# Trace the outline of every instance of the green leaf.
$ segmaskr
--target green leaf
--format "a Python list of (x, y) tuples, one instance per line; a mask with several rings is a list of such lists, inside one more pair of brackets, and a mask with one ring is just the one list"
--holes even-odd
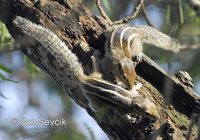
[(14, 41), (10, 34), (9, 33), (6, 27), (3, 23), (0, 22), (0, 44), (2, 45), (3, 44), (10, 43)]
[(179, 0), (179, 11), (180, 19), (180, 23), (183, 24), (184, 23), (184, 19), (183, 12), (182, 4), (181, 0)]
[(179, 24), (178, 23), (174, 23), (170, 32), (169, 35), (171, 35), (171, 36), (176, 33), (179, 26)]
[(167, 4), (166, 15), (166, 24), (169, 25), (170, 23), (170, 19), (171, 9), (170, 4)]
[(25, 55), (24, 60), (25, 64), (27, 69), (31, 75), (31, 76), (35, 76), (36, 74), (40, 74), (40, 71), (35, 64), (33, 64), (31, 60), (27, 57)]
[(12, 70), (8, 68), (1, 64), (0, 65), (0, 70), (4, 71), (10, 74), (13, 72)]
[(3, 80), (11, 82), (17, 83), (19, 82), (5, 77), (1, 72), (0, 74), (0, 79)]
[(5, 37), (6, 37), (5, 34), (6, 36), (6, 32), (5, 28), (6, 28), (4, 24), (2, 23), (0, 23), (0, 24), (1, 38), (0, 37), (1, 44), (3, 42)]

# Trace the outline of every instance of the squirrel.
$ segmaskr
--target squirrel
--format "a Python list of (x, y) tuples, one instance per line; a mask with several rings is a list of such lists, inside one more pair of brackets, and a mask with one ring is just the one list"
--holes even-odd
[(113, 73), (116, 81), (120, 81), (118, 85), (122, 84), (121, 86), (131, 89), (134, 88), (135, 84), (136, 73), (135, 72), (135, 68), (138, 63), (142, 61), (143, 42), (144, 43), (150, 44), (163, 49), (176, 53), (180, 50), (180, 45), (178, 41), (159, 31), (151, 27), (143, 25), (132, 27), (126, 24), (122, 24), (120, 25), (115, 25), (110, 27), (105, 33), (107, 40), (105, 47), (105, 55), (102, 60), (101, 69), (105, 74), (108, 79), (111, 78), (108, 73)]
[[(50, 30), (40, 25), (38, 25), (24, 18), (17, 16), (14, 20), (13, 22), (15, 26), (21, 30), (27, 36), (32, 38), (41, 44), (41, 45), (37, 47), (42, 47), (44, 48), (56, 58), (59, 64), (58, 65), (62, 67), (66, 71), (66, 75), (70, 74), (70, 75), (75, 82), (73, 83), (78, 85), (81, 89), (82, 87), (83, 94), (87, 97), (87, 93), (97, 96), (116, 104), (120, 104), (120, 102), (132, 106), (137, 106), (136, 109), (138, 109), (138, 106), (142, 109), (148, 114), (157, 118), (159, 117), (155, 104), (148, 99), (147, 97), (143, 98), (137, 93), (137, 89), (141, 87), (137, 87), (133, 90), (129, 91), (117, 85), (112, 84), (108, 81), (102, 79), (100, 73), (95, 72), (89, 75), (86, 75), (83, 70), (82, 64), (80, 63), (78, 58), (75, 53), (72, 52), (65, 44), (65, 43), (60, 40), (57, 35)], [(141, 102), (143, 103), (140, 105), (138, 104)]]

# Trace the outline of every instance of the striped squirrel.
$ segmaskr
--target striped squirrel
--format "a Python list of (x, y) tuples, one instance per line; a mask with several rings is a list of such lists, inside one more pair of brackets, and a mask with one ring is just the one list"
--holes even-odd
[(41, 44), (41, 45), (37, 47), (44, 47), (47, 51), (47, 52), (54, 56), (58, 63), (57, 66), (65, 70), (66, 76), (70, 74), (71, 81), (65, 83), (71, 86), (75, 86), (81, 88), (84, 95), (87, 97), (88, 94), (96, 96), (111, 102), (118, 105), (122, 104), (126, 104), (134, 108), (136, 105), (136, 111), (140, 107), (138, 113), (140, 113), (142, 108), (142, 110), (152, 116), (157, 117), (159, 116), (156, 107), (154, 103), (150, 101), (147, 97), (145, 99), (137, 93), (136, 89), (131, 91), (126, 90), (119, 86), (113, 84), (106, 81), (101, 78), (101, 74), (95, 72), (90, 75), (86, 75), (83, 70), (82, 64), (79, 61), (77, 57), (57, 36), (57, 35), (50, 30), (40, 25), (35, 24), (28, 20), (18, 16), (14, 19), (14, 25), (18, 28), (27, 36), (32, 38)]
[(113, 73), (116, 80), (117, 81), (121, 81), (122, 85), (124, 88), (124, 86), (129, 89), (130, 89), (134, 88), (135, 84), (135, 79), (136, 75), (135, 71), (135, 67), (138, 63), (142, 61), (142, 56), (143, 46), (142, 48), (143, 43), (145, 43), (153, 45), (157, 47), (177, 53), (179, 51), (180, 45), (177, 40), (176, 40), (157, 30), (151, 27), (143, 25), (135, 27), (132, 27), (126, 24), (123, 24), (119, 25), (115, 25), (110, 27), (105, 33), (105, 35), (107, 39), (105, 50), (105, 55), (102, 60), (101, 69), (106, 74), (107, 74), (108, 79), (110, 78), (109, 73)]

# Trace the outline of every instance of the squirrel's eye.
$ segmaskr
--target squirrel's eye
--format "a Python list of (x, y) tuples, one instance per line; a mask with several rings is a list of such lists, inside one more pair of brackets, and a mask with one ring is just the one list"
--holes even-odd
[(119, 71), (122, 71), (122, 68), (120, 64), (117, 65)]
[(123, 74), (122, 78), (126, 80), (125, 74), (124, 76)]
[(109, 72), (109, 78), (112, 79), (115, 77), (114, 73), (113, 72)]

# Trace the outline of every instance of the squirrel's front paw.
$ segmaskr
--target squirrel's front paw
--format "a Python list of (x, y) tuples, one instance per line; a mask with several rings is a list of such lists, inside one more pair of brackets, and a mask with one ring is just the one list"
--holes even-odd
[(143, 84), (142, 86), (142, 83), (138, 82), (140, 83), (138, 83), (132, 87), (132, 89), (130, 91), (133, 96), (138, 95), (139, 95), (138, 92), (138, 90), (142, 88)]
[(142, 83), (138, 82), (140, 83), (138, 83), (134, 86), (132, 87), (132, 91), (133, 89), (136, 90), (140, 90), (138, 89), (142, 88), (143, 84), (142, 86)]

